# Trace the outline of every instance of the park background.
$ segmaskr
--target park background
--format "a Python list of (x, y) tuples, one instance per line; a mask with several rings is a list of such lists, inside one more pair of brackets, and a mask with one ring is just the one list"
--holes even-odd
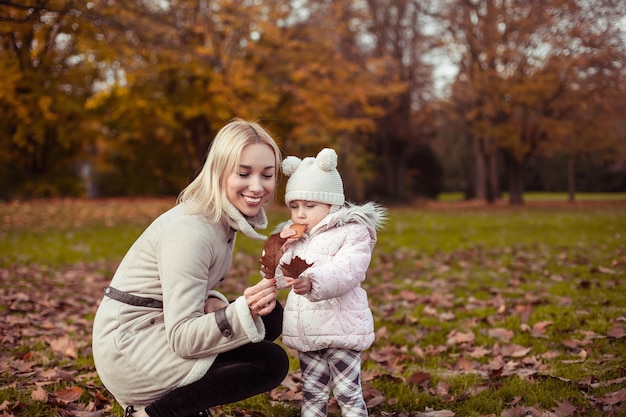
[[(370, 413), (375, 417), (528, 416), (621, 416), (626, 406), (626, 249), (625, 5), (616, 1), (403, 0), (141, 1), (0, 0), (0, 416), (120, 416), (123, 412), (101, 384), (93, 366), (90, 334), (94, 311), (114, 270), (131, 243), (156, 216), (174, 204), (176, 195), (195, 175), (217, 130), (233, 117), (259, 120), (273, 132), (286, 155), (315, 155), (324, 145), (336, 148), (348, 198), (357, 202), (374, 199), (389, 207), (389, 220), (380, 234), (366, 282), (376, 325), (376, 343), (364, 356), (363, 383)], [(219, 417), (299, 416), (298, 364), (292, 351), (291, 372), (280, 388), (264, 395), (213, 410)], [(233, 269), (222, 290), (232, 298), (257, 280), (261, 243), (239, 236)], [(288, 216), (279, 198), (268, 210), (271, 227)]]
[(196, 173), (217, 130), (233, 117), (258, 120), (273, 132), (286, 155), (312, 155), (326, 145), (337, 149), (349, 199), (359, 201), (375, 198), (387, 202), (436, 198), (441, 192), (460, 191), (464, 197), (495, 202), (504, 196), (512, 204), (524, 203), (523, 191), (567, 191), (573, 200), (576, 191), (595, 192), (626, 191), (626, 33), (626, 4), (610, 0), (552, 0), (527, 2), (504, 0), (341, 0), (245, 0), (145, 0), (137, 1), (5, 0), (0, 3), (0, 199), (65, 196), (176, 195)]

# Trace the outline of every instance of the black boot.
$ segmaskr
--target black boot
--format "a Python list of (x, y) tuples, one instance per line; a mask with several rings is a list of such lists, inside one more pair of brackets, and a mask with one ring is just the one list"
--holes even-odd
[(208, 408), (206, 409), (201, 411), (196, 414), (197, 417), (211, 417), (212, 415), (209, 409)]
[(124, 417), (133, 417), (133, 413), (135, 412), (133, 405), (129, 405), (128, 407), (127, 405), (125, 412)]

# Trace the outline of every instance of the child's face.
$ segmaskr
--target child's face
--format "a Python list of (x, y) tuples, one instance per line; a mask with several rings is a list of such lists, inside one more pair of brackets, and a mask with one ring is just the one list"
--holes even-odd
[(289, 203), (289, 207), (291, 215), (291, 219), (293, 223), (302, 224), (306, 224), (307, 226), (305, 232), (308, 233), (330, 212), (331, 205), (322, 203), (300, 200), (294, 200)]
[(259, 144), (251, 144), (244, 147), (240, 158), (240, 165), (228, 176), (226, 184), (226, 192), (228, 200), (245, 216), (252, 217), (257, 214), (273, 193), (276, 184), (275, 177), (275, 159), (273, 151), (271, 147), (265, 144), (257, 143)]

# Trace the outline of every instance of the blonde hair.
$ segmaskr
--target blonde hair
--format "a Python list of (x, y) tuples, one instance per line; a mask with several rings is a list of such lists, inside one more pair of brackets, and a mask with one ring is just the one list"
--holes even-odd
[[(177, 203), (186, 203), (190, 214), (204, 214), (211, 223), (217, 223), (224, 216), (227, 199), (226, 190), (226, 182), (229, 175), (234, 172), (239, 165), (242, 152), (245, 146), (252, 144), (266, 144), (272, 148), (275, 156), (276, 181), (278, 182), (278, 173), (281, 163), (281, 152), (277, 144), (269, 132), (255, 122), (235, 118), (221, 128), (210, 145), (205, 162), (198, 176), (179, 194)], [(273, 201), (275, 197), (274, 191), (269, 201)]]

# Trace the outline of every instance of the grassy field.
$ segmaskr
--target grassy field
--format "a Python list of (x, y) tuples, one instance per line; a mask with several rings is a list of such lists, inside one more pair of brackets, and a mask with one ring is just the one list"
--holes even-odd
[[(363, 356), (363, 385), (371, 416), (626, 416), (626, 198), (585, 198), (568, 205), (564, 195), (529, 199), (523, 207), (458, 203), (452, 196), (438, 204), (391, 208), (385, 230), (380, 233), (366, 284), (376, 323), (377, 341)], [(0, 204), (0, 332), (3, 340), (0, 355), (0, 415), (57, 416), (120, 416), (122, 411), (101, 384), (93, 367), (90, 342), (91, 322), (102, 291), (127, 248), (153, 218), (173, 204), (173, 199), (139, 199), (135, 200), (48, 200)], [(292, 370), (282, 386), (272, 392), (214, 410), (214, 414), (224, 416), (299, 416), (298, 362), (291, 351)], [(239, 295), (245, 286), (258, 280), (258, 260), (262, 244), (240, 236), (230, 279), (225, 281), (224, 292), (232, 296)], [(286, 210), (274, 206), (270, 211), (271, 227), (286, 218)], [(331, 407), (331, 416), (340, 415), (336, 407)]]

